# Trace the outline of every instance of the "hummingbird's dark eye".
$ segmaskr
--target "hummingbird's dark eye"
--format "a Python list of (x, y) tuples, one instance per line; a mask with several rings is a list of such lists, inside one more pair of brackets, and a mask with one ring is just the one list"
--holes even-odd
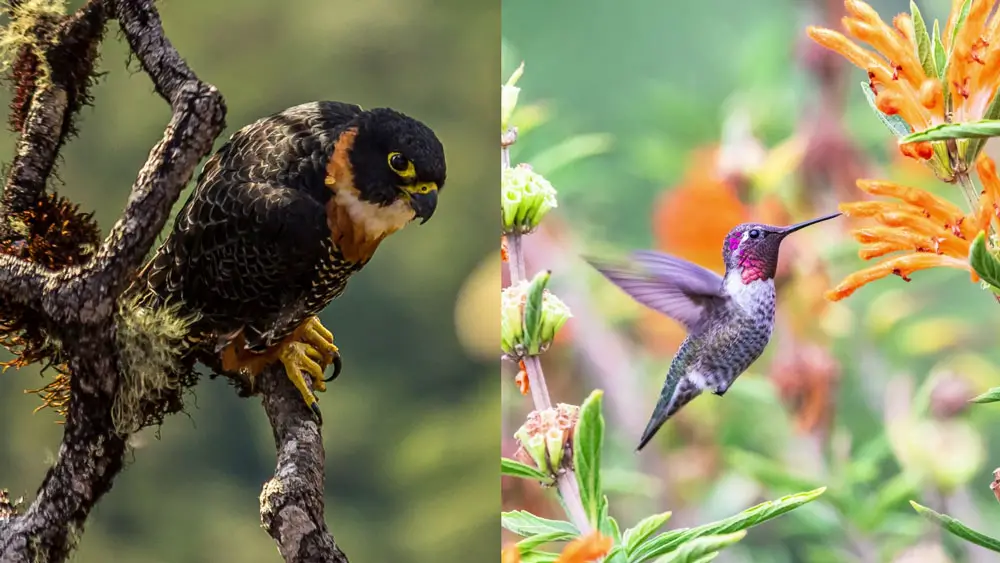
[(760, 231), (756, 229), (751, 229), (748, 234), (749, 238), (755, 239), (759, 237), (761, 233)]

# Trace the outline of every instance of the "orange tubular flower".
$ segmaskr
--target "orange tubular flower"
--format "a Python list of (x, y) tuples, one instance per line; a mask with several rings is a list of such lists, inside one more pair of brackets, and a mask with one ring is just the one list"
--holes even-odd
[[(604, 536), (597, 532), (592, 532), (591, 534), (578, 538), (567, 544), (555, 563), (591, 563), (606, 555), (613, 546), (612, 538)], [(521, 563), (521, 558), (517, 546), (512, 544), (503, 549), (501, 555), (502, 563)]]
[(501, 557), (501, 563), (520, 563), (521, 561), (520, 554), (517, 546), (512, 544), (513, 545), (509, 545), (502, 550)]
[(850, 275), (825, 296), (834, 302), (848, 296), (861, 286), (890, 275), (898, 275), (907, 281), (913, 272), (934, 267), (949, 267), (968, 270), (973, 282), (978, 282), (978, 277), (969, 265), (968, 258), (972, 240), (981, 232), (989, 230), (994, 218), (1000, 219), (1000, 182), (993, 159), (981, 154), (975, 165), (984, 190), (977, 207), (967, 215), (954, 205), (928, 192), (883, 181), (860, 180), (856, 183), (860, 189), (873, 195), (890, 196), (902, 201), (866, 201), (841, 204), (839, 209), (847, 216), (872, 218), (881, 225), (857, 229), (853, 234), (862, 245), (858, 255), (866, 260), (901, 251), (906, 253), (885, 260), (873, 266)]
[(526, 372), (526, 367), (523, 360), (519, 362), (519, 371), (515, 378), (515, 382), (517, 385), (519, 390), (522, 395), (527, 395), (530, 391), (529, 379)]
[(604, 536), (597, 532), (585, 536), (568, 543), (555, 563), (590, 563), (606, 555), (612, 547), (613, 543), (612, 538)]
[[(929, 55), (920, 60), (917, 34), (912, 17), (904, 13), (896, 16), (890, 28), (869, 5), (859, 0), (845, 0), (847, 15), (841, 20), (849, 36), (869, 45), (874, 51), (863, 48), (843, 34), (829, 29), (812, 26), (807, 28), (808, 36), (821, 45), (838, 53), (868, 73), (869, 81), (878, 109), (888, 115), (898, 115), (917, 132), (946, 122), (959, 122), (983, 119), (1000, 83), (1000, 40), (1000, 12), (989, 16), (995, 2), (991, 0), (972, 0), (965, 21), (952, 38), (953, 32), (964, 4), (964, 0), (953, 0), (948, 22), (940, 38), (947, 58), (943, 67), (935, 60), (933, 39), (927, 38), (930, 45)], [(900, 147), (905, 155), (925, 160), (934, 156), (930, 143), (915, 143)]]

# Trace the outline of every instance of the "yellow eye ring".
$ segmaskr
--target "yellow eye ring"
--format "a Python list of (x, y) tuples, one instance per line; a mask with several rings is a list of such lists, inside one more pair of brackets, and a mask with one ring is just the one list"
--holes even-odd
[(399, 152), (391, 152), (388, 156), (388, 166), (399, 175), (403, 177), (414, 176), (414, 170), (413, 163), (410, 161)]

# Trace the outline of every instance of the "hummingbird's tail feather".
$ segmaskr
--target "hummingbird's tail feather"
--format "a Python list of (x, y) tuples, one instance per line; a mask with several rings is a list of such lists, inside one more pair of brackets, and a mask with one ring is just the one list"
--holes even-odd
[(687, 376), (675, 377), (668, 376), (652, 415), (643, 433), (636, 451), (641, 451), (648, 443), (668, 419), (702, 392), (702, 388)]

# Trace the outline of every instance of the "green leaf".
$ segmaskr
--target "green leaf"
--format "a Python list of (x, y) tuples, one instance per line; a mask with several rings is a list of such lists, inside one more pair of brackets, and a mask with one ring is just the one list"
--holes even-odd
[(942, 80), (945, 91), (946, 100), (948, 96), (948, 87), (945, 79), (945, 75), (947, 68), (948, 56), (943, 44), (939, 27), (939, 22), (935, 19), (933, 27), (932, 41), (934, 50), (935, 65), (938, 71), (938, 78)]
[(537, 274), (531, 281), (526, 299), (524, 321), (524, 332), (529, 354), (538, 354), (540, 347), (539, 336), (542, 325), (542, 309), (544, 292), (551, 275), (551, 271), (547, 270)]
[(892, 451), (888, 441), (884, 434), (880, 434), (853, 453), (845, 471), (845, 479), (848, 484), (866, 484), (877, 478), (883, 461), (892, 456)]
[(671, 516), (672, 512), (668, 511), (663, 513), (651, 515), (638, 522), (634, 527), (625, 530), (622, 542), (626, 554), (631, 555), (636, 549), (639, 546), (661, 527), (662, 527)]
[(976, 237), (971, 245), (969, 258), (970, 264), (982, 280), (995, 287), (1000, 288), (1000, 261), (986, 248), (986, 234), (982, 230)]
[(516, 544), (518, 548), (521, 552), (530, 550), (534, 548), (551, 542), (572, 540), (578, 535), (563, 531), (552, 531), (527, 537)]
[(700, 537), (684, 543), (677, 549), (671, 553), (657, 560), (657, 563), (694, 563), (701, 561), (703, 557), (713, 554), (724, 548), (736, 543), (745, 537), (746, 531), (742, 530), (733, 533)]
[[(621, 543), (621, 533), (619, 525), (616, 519), (606, 515), (607, 509), (605, 507), (604, 511), (603, 525), (600, 529), (601, 533), (604, 535), (612, 538), (616, 544)], [(607, 500), (605, 496), (604, 505), (606, 507), (607, 505)]]
[(570, 534), (571, 538), (579, 536), (579, 531), (574, 524), (566, 521), (548, 519), (537, 516), (526, 511), (501, 512), (501, 525), (512, 532), (524, 537), (534, 536), (540, 534), (557, 533), (555, 532)]
[(603, 495), (601, 483), (600, 468), (604, 431), (604, 420), (601, 412), (603, 391), (595, 389), (581, 406), (578, 424), (574, 434), (574, 465), (584, 511), (593, 526), (599, 529)]
[(592, 133), (594, 134), (583, 134), (568, 138), (549, 148), (540, 152), (531, 159), (532, 167), (550, 177), (555, 171), (591, 157), (608, 152), (613, 144), (613, 137), (608, 134)]
[(720, 552), (714, 552), (706, 555), (696, 560), (695, 563), (707, 563), (716, 559)]
[(628, 563), (628, 560), (624, 551), (621, 545), (614, 545), (605, 558), (603, 563)]
[(957, 19), (952, 29), (950, 45), (954, 48), (955, 44), (955, 40), (959, 32), (964, 25), (967, 19), (971, 6), (972, 0), (965, 0), (962, 5)]
[(956, 123), (944, 123), (903, 137), (898, 140), (899, 144), (928, 141), (940, 141), (952, 139), (966, 139), (987, 138), (1000, 136), (1000, 120), (990, 119), (976, 121)]
[(898, 474), (880, 486), (872, 501), (866, 506), (860, 510), (860, 519), (863, 523), (861, 529), (878, 529), (889, 513), (894, 511), (919, 489), (919, 482), (916, 476), (907, 472)]
[(983, 404), (995, 402), (1000, 401), (1000, 387), (995, 387), (990, 389), (986, 392), (971, 399), (970, 402)]
[[(821, 487), (821, 483), (809, 477), (793, 473), (791, 469), (782, 464), (757, 454), (743, 450), (732, 449), (727, 456), (727, 464), (743, 474), (749, 476), (773, 489), (780, 490), (814, 490)], [(830, 494), (827, 500), (839, 508), (844, 508), (840, 498)]]
[(551, 476), (534, 467), (525, 464), (509, 458), (501, 458), (501, 474), (510, 476), (547, 482), (552, 480)]
[(1000, 540), (984, 535), (969, 528), (953, 517), (938, 513), (911, 500), (910, 503), (917, 512), (926, 518), (958, 537), (980, 546), (996, 552), (1000, 552)]
[(534, 550), (525, 551), (520, 553), (520, 559), (521, 563), (553, 563), (557, 561), (560, 555), (558, 554)]
[(916, 41), (916, 54), (921, 63), (925, 73), (929, 77), (937, 76), (937, 70), (932, 49), (931, 39), (924, 21), (917, 5), (911, 0), (910, 4), (911, 18), (913, 22)]
[(782, 515), (814, 500), (825, 492), (826, 486), (815, 490), (784, 496), (777, 500), (762, 503), (724, 520), (688, 529), (684, 528), (665, 532), (644, 543), (630, 557), (631, 563), (639, 563), (670, 552), (680, 545), (699, 537), (730, 533), (746, 529)]
[(883, 123), (897, 138), (901, 138), (912, 133), (912, 128), (899, 115), (888, 115), (879, 110), (876, 104), (875, 96), (867, 82), (861, 83), (863, 93), (871, 108)]

